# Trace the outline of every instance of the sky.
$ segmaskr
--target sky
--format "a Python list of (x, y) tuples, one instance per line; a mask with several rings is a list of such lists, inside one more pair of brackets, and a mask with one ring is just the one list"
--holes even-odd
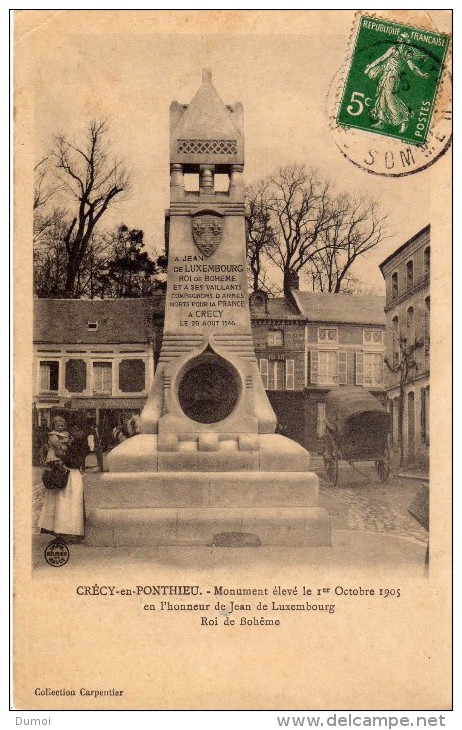
[(388, 178), (368, 174), (340, 155), (327, 124), (326, 99), (331, 82), (345, 59), (352, 14), (339, 14), (329, 22), (317, 13), (316, 22), (301, 22), (299, 35), (293, 34), (296, 24), (292, 23), (290, 33), (262, 21), (261, 27), (239, 27), (224, 34), (213, 33), (213, 27), (199, 34), (197, 22), (190, 30), (173, 24), (159, 34), (155, 14), (144, 15), (145, 22), (126, 10), (117, 23), (104, 24), (101, 13), (62, 17), (52, 18), (46, 29), (35, 30), (33, 73), (35, 93), (34, 123), (36, 160), (46, 150), (52, 133), (63, 131), (77, 139), (92, 118), (109, 118), (114, 150), (125, 159), (132, 172), (132, 188), (129, 197), (115, 206), (105, 217), (105, 225), (121, 223), (144, 230), (149, 251), (162, 250), (164, 210), (169, 206), (169, 102), (189, 103), (200, 84), (203, 67), (211, 68), (215, 87), (226, 104), (242, 101), (244, 109), (245, 154), (245, 180), (248, 184), (290, 162), (304, 163), (328, 178), (337, 190), (372, 195), (389, 215), (389, 238), (360, 261), (353, 273), (378, 293), (384, 293), (383, 280), (377, 265), (408, 238), (429, 223), (429, 173), (424, 171), (410, 178)]

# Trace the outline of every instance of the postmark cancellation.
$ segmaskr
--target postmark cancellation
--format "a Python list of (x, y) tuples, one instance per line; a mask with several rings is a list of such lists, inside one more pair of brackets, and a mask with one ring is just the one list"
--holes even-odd
[(451, 99), (451, 79), (448, 67), (450, 39), (448, 34), (359, 12), (353, 29), (351, 47), (344, 65), (333, 80), (329, 94), (328, 109), (331, 129), (337, 145), (345, 156), (365, 170), (379, 175), (398, 176), (411, 174), (432, 164), (448, 148), (451, 138), (452, 108)]

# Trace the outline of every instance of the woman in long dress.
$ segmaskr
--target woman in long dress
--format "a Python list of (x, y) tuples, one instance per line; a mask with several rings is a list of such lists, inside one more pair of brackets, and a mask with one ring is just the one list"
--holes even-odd
[(64, 450), (60, 451), (55, 450), (55, 456), (59, 456), (59, 460), (63, 462), (69, 470), (68, 480), (65, 488), (58, 490), (45, 490), (45, 497), (41, 513), (38, 522), (38, 526), (42, 532), (50, 533), (67, 541), (83, 539), (84, 535), (84, 491), (81, 470), (88, 448), (85, 437), (79, 433), (75, 433)]
[(364, 72), (372, 80), (378, 79), (375, 97), (375, 103), (370, 113), (373, 119), (377, 120), (373, 126), (380, 129), (386, 124), (394, 126), (400, 126), (399, 132), (402, 133), (406, 130), (409, 119), (413, 116), (413, 112), (398, 96), (400, 74), (407, 66), (416, 76), (427, 78), (428, 74), (420, 70), (413, 60), (419, 58), (424, 55), (416, 49), (409, 45), (409, 34), (403, 33), (398, 40), (398, 43), (392, 46), (380, 57), (366, 67)]

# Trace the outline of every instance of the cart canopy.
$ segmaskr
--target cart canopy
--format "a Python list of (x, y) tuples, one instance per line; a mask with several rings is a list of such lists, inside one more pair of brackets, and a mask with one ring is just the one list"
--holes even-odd
[(368, 391), (362, 387), (351, 386), (338, 388), (329, 392), (326, 398), (326, 422), (330, 430), (341, 436), (346, 434), (355, 423), (357, 428), (362, 421), (366, 431), (372, 424), (376, 424), (374, 430), (383, 431), (385, 435), (389, 432), (389, 414), (376, 398)]

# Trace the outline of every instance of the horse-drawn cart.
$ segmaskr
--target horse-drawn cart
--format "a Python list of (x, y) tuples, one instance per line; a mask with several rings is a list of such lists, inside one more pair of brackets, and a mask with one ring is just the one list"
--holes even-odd
[(329, 392), (326, 398), (326, 428), (323, 453), (325, 468), (328, 480), (332, 486), (336, 485), (338, 478), (338, 468), (339, 460), (345, 460), (349, 463), (364, 461), (374, 461), (380, 481), (387, 482), (390, 472), (388, 438), (390, 423), (389, 414), (376, 398), (368, 391), (361, 387), (343, 387)]

